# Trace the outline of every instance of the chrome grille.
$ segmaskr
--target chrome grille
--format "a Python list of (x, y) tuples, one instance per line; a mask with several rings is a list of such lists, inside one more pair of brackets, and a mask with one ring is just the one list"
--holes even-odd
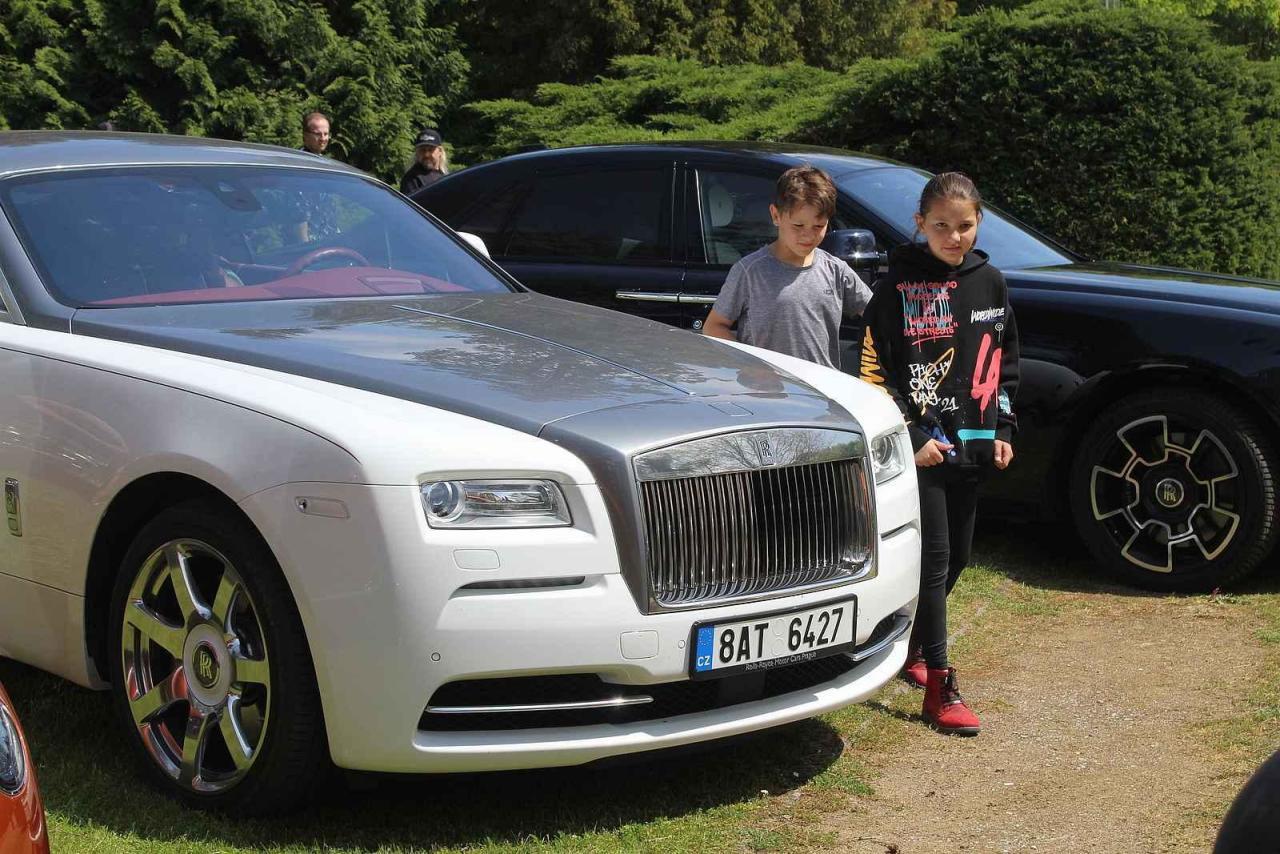
[[(677, 607), (815, 585), (856, 575), (870, 568), (874, 517), (871, 494), (864, 463), (861, 458), (828, 459), (806, 464), (750, 468), (684, 477), (643, 480), (639, 483), (648, 558), (651, 597), (659, 607)], [(748, 433), (747, 448), (759, 443)]]

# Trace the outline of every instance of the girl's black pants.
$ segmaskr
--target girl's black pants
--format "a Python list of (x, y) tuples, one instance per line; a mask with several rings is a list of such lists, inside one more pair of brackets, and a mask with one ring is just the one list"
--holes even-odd
[(976, 472), (943, 463), (934, 466), (917, 468), (922, 532), (921, 583), (913, 640), (922, 647), (926, 665), (933, 670), (948, 667), (946, 599), (970, 557), (976, 514), (976, 502), (979, 479)]

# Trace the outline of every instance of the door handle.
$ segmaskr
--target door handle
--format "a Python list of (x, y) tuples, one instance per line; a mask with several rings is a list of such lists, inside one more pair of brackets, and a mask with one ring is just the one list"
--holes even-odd
[(681, 301), (681, 295), (676, 293), (660, 292), (626, 291), (620, 290), (615, 292), (615, 296), (619, 299), (624, 300), (651, 302), (677, 303)]

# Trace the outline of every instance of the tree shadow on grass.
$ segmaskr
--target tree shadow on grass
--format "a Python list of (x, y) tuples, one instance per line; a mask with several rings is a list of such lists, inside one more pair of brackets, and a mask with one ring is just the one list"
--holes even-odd
[[(984, 520), (980, 514), (975, 536), (972, 563), (985, 565), (1013, 580), (1033, 587), (1064, 592), (1100, 593), (1134, 597), (1164, 597), (1178, 594), (1155, 592), (1120, 583), (1092, 558), (1071, 528), (1065, 524), (1046, 522), (1011, 523), (1007, 520)], [(1250, 576), (1231, 586), (1230, 592), (1242, 594), (1280, 592), (1280, 554), (1275, 554)]]
[(244, 820), (199, 813), (171, 801), (144, 782), (129, 745), (114, 723), (109, 694), (89, 691), (23, 665), (0, 659), (0, 678), (11, 692), (29, 739), (48, 812), (72, 825), (94, 826), (155, 841), (182, 841), (184, 850), (201, 841), (215, 849), (229, 845), (258, 850), (280, 847), (307, 850), (346, 848), (362, 851), (384, 848), (418, 849), (509, 844), (564, 835), (616, 831), (630, 824), (680, 817), (718, 806), (751, 801), (764, 789), (775, 795), (804, 785), (838, 759), (843, 748), (839, 733), (826, 722), (812, 719), (758, 734), (598, 765), (567, 769), (438, 776), (365, 775), (357, 789), (339, 780), (301, 812), (278, 818)]

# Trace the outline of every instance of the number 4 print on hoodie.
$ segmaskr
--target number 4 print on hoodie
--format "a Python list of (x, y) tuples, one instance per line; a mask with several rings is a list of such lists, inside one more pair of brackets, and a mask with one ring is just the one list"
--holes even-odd
[(1017, 422), (1011, 407), (1018, 382), (1018, 342), (1016, 325), (1002, 274), (988, 263), (988, 256), (978, 249), (967, 253), (959, 267), (952, 267), (934, 257), (924, 245), (907, 244), (892, 251), (887, 276), (878, 281), (865, 314), (866, 326), (861, 363), (862, 379), (882, 386), (893, 398), (906, 418), (914, 450), (918, 450), (931, 438), (940, 438), (956, 447), (945, 459), (948, 464), (985, 467), (992, 462), (995, 439), (1010, 441)]

